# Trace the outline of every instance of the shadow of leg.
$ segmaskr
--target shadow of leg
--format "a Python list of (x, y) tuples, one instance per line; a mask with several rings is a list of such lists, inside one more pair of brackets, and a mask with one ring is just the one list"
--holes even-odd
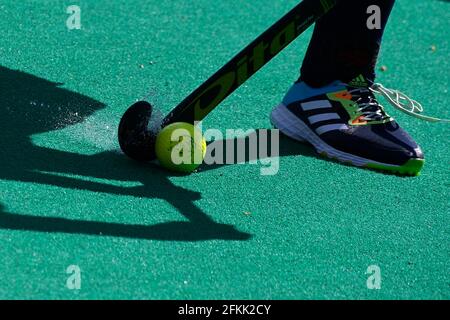
[(232, 226), (210, 222), (206, 223), (178, 222), (170, 222), (158, 224), (150, 226), (138, 225), (128, 225), (113, 223), (75, 220), (60, 218), (40, 217), (21, 214), (14, 214), (3, 211), (3, 205), (0, 205), (0, 228), (12, 230), (74, 234), (97, 236), (107, 236), (149, 240), (172, 241), (201, 241), (217, 239), (224, 240), (247, 240), (251, 238), (250, 234), (238, 231)]

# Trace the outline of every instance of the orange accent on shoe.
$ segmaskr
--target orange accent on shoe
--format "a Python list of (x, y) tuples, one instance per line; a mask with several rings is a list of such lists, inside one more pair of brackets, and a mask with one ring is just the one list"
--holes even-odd
[(367, 124), (367, 121), (362, 119), (365, 117), (364, 116), (360, 116), (358, 117), (352, 121), (352, 124), (355, 125), (363, 125)]
[(350, 100), (352, 99), (352, 95), (347, 91), (342, 91), (338, 92), (332, 94), (338, 99)]

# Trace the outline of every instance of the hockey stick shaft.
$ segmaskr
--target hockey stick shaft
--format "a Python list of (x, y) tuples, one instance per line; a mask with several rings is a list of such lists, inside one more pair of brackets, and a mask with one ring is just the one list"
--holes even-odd
[(263, 33), (232, 59), (199, 87), (195, 90), (167, 115), (163, 122), (163, 126), (176, 122), (183, 122), (194, 123), (203, 119), (218, 105), (286, 47), (315, 22), (335, 6), (338, 0), (304, 0), (282, 18)]

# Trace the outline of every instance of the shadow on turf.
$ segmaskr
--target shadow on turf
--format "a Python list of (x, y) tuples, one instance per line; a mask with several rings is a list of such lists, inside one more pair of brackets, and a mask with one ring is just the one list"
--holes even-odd
[[(220, 167), (241, 164), (247, 164), (252, 161), (259, 166), (263, 166), (260, 161), (274, 156), (271, 143), (271, 134), (273, 134), (273, 130), (262, 129), (258, 129), (253, 132), (242, 137), (224, 140), (218, 140), (208, 143), (208, 150), (215, 149), (223, 150), (223, 155), (220, 159), (220, 164), (213, 164), (207, 165), (203, 164), (198, 170), (199, 173), (220, 168)], [(278, 153), (279, 157), (294, 156), (303, 156), (319, 158), (310, 144), (298, 142), (280, 133), (278, 144), (279, 149)], [(238, 145), (242, 146), (245, 151), (245, 155), (242, 156), (245, 161), (238, 161)], [(232, 150), (231, 154), (234, 155), (233, 159), (229, 165), (227, 162), (227, 157), (229, 154), (228, 146), (232, 146)], [(254, 155), (250, 155), (250, 146), (251, 140), (255, 145), (255, 150)], [(265, 151), (260, 149), (260, 145), (265, 145)], [(216, 162), (218, 158), (214, 155)], [(263, 132), (264, 137), (260, 137)]]
[[(26, 214), (17, 214), (7, 213), (0, 205), (0, 227), (5, 229), (84, 234), (171, 241), (199, 241), (212, 239), (231, 240), (248, 240), (252, 235), (236, 230), (233, 226), (216, 223), (193, 203), (201, 198), (201, 194), (174, 185), (168, 178), (168, 173), (161, 170), (151, 170), (150, 164), (136, 164), (118, 152), (110, 151), (92, 155), (84, 155), (42, 147), (32, 144), (31, 135), (60, 129), (81, 122), (105, 105), (90, 98), (62, 88), (59, 84), (22, 72), (0, 67), (0, 126), (2, 133), (0, 179), (50, 185), (59, 187), (143, 198), (159, 198), (168, 202), (188, 219), (188, 222), (169, 222), (149, 226), (87, 221), (45, 217)], [(121, 187), (103, 183), (83, 180), (80, 176), (122, 181), (135, 181), (140, 185), (133, 187)], [(52, 201), (52, 199), (42, 199), (42, 201)]]

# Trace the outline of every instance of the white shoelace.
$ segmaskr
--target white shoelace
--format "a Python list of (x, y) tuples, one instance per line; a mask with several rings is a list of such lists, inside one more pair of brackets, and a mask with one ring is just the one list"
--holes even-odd
[(397, 109), (409, 115), (417, 118), (423, 120), (431, 122), (441, 122), (450, 123), (450, 120), (437, 118), (428, 116), (422, 115), (423, 109), (422, 105), (417, 101), (410, 98), (405, 94), (397, 90), (385, 88), (382, 84), (378, 83), (374, 83), (370, 88), (372, 92), (380, 94), (387, 99), (390, 104)]
[(358, 111), (363, 116), (362, 120), (369, 121), (380, 121), (386, 118), (390, 118), (386, 114), (384, 110), (382, 105), (376, 100), (370, 88), (360, 87), (362, 88), (356, 88), (348, 91), (353, 97), (358, 98), (354, 101), (358, 104)]

